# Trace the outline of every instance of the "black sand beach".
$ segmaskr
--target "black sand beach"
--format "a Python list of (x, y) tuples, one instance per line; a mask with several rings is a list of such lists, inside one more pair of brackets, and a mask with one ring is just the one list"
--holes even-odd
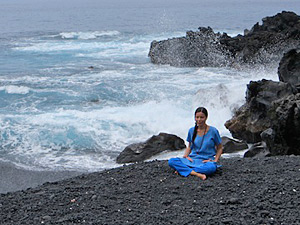
[(222, 168), (214, 175), (203, 181), (195, 177), (182, 177), (174, 174), (165, 161), (144, 162), (95, 173), (87, 174), (64, 180), (51, 183), (46, 183), (40, 186), (22, 191), (1, 194), (0, 203), (1, 212), (0, 217), (1, 224), (290, 224), (300, 224), (299, 212), (300, 208), (300, 156), (283, 156), (259, 159), (251, 158), (240, 158), (222, 159)]

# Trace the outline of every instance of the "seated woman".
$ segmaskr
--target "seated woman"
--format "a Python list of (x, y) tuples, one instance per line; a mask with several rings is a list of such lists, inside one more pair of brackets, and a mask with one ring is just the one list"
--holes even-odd
[(195, 127), (190, 128), (188, 133), (187, 140), (189, 142), (188, 146), (185, 151), (183, 158), (171, 158), (169, 161), (169, 166), (174, 169), (182, 176), (194, 175), (204, 180), (206, 179), (206, 176), (215, 173), (218, 166), (217, 163), (222, 153), (222, 149), (221, 138), (218, 131), (215, 127), (206, 125), (206, 121), (208, 116), (208, 113), (206, 109), (202, 107), (198, 107), (195, 112)]

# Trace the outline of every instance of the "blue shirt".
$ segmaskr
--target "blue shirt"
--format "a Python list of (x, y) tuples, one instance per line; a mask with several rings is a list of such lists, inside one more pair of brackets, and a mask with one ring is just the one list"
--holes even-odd
[[(221, 143), (221, 139), (220, 135), (218, 131), (215, 127), (211, 126), (210, 126), (208, 131), (205, 135), (201, 136), (197, 135), (194, 141), (194, 143), (192, 143), (192, 138), (194, 130), (194, 127), (190, 128), (188, 133), (187, 140), (191, 145), (191, 152), (189, 156), (193, 159), (203, 159), (201, 160), (209, 159), (213, 159), (216, 154), (216, 146), (220, 144)], [(201, 147), (201, 144), (203, 137), (204, 139)]]

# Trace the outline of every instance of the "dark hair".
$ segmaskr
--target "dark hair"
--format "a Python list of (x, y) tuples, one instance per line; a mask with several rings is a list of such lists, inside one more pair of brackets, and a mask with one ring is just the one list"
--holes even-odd
[[(202, 107), (198, 107), (195, 111), (195, 115), (194, 113), (195, 117), (198, 112), (202, 112), (207, 118), (208, 116), (208, 112), (206, 108)], [(196, 138), (198, 126), (197, 127), (197, 123), (195, 123), (194, 131), (193, 134), (192, 139), (192, 143), (194, 143), (195, 138)]]

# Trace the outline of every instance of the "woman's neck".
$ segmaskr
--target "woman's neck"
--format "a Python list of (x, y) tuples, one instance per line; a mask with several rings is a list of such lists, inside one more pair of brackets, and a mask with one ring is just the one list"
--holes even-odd
[(207, 126), (206, 124), (202, 126), (198, 126), (199, 131), (200, 130), (204, 130), (208, 127)]

